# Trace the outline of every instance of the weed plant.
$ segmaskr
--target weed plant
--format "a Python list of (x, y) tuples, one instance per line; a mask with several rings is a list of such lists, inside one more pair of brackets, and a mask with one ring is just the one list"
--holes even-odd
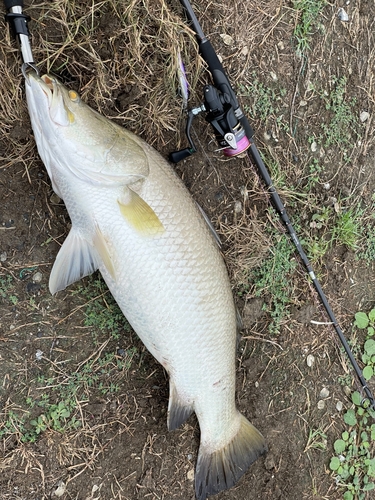
[[(297, 264), (294, 254), (294, 248), (289, 238), (284, 234), (280, 234), (272, 229), (273, 237), (276, 241), (274, 245), (270, 251), (270, 255), (265, 259), (261, 265), (253, 270), (250, 277), (250, 281), (254, 283), (256, 296), (269, 296), (268, 304), (264, 308), (271, 317), (271, 322), (269, 326), (270, 333), (275, 334), (279, 333), (281, 322), (289, 315), (288, 306), (290, 304), (293, 293), (292, 282), (292, 275), (296, 268)], [(271, 209), (274, 218), (277, 217), (273, 210)]]
[(276, 120), (279, 127), (287, 131), (289, 127), (286, 121), (283, 120), (282, 115), (283, 104), (286, 93), (286, 89), (282, 87), (280, 88), (274, 84), (267, 86), (258, 79), (256, 72), (252, 72), (251, 79), (247, 85), (239, 85), (239, 93), (243, 98), (246, 101), (250, 102), (250, 104), (245, 104), (244, 108), (246, 112), (253, 120), (258, 119), (265, 123), (266, 123), (271, 116)]
[[(368, 492), (375, 490), (375, 422), (375, 411), (369, 405), (367, 401), (363, 402), (361, 394), (356, 391), (351, 395), (352, 405), (344, 414), (344, 422), (348, 427), (334, 443), (334, 449), (335, 453), (332, 457), (329, 465), (334, 474), (337, 485), (342, 486), (344, 489), (343, 500), (365, 500), (368, 496)], [(361, 358), (364, 366), (363, 375), (366, 381), (371, 381), (375, 371), (375, 342), (373, 338), (375, 330), (375, 308), (368, 313), (358, 312), (355, 316), (354, 327), (366, 332), (366, 339), (363, 346)]]
[(296, 46), (297, 54), (302, 55), (304, 54), (310, 49), (310, 41), (315, 32), (316, 32), (319, 25), (318, 20), (320, 14), (327, 3), (327, 0), (293, 0), (293, 8), (299, 13), (299, 20), (294, 30), (293, 34), (295, 38), (297, 47)]
[(332, 146), (337, 146), (343, 152), (344, 160), (349, 158), (348, 150), (353, 147), (359, 136), (358, 131), (358, 121), (353, 113), (352, 109), (356, 102), (354, 98), (346, 100), (346, 87), (347, 81), (346, 77), (333, 78), (333, 88), (331, 92), (322, 92), (321, 97), (325, 105), (326, 110), (330, 112), (330, 122), (322, 124), (322, 129), (324, 133), (320, 139), (324, 147), (328, 148)]
[(114, 340), (118, 340), (122, 334), (131, 332), (131, 328), (119, 307), (109, 291), (104, 281), (98, 276), (90, 276), (88, 280), (88, 284), (83, 285), (79, 285), (78, 289), (71, 293), (81, 296), (86, 301), (84, 325), (90, 328), (93, 337), (96, 342), (100, 333), (109, 334)]

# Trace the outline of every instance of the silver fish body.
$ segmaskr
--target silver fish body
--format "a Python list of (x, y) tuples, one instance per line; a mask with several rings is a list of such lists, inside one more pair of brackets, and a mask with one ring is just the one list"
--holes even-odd
[(76, 92), (68, 90), (53, 77), (46, 75), (41, 78), (30, 72), (25, 85), (31, 121), (39, 153), (47, 169), (54, 190), (64, 201), (72, 222), (72, 228), (57, 256), (50, 277), (50, 291), (54, 293), (83, 277), (99, 269), (118, 305), (147, 348), (168, 372), (170, 380), (170, 397), (168, 411), (168, 429), (176, 429), (194, 412), (199, 420), (201, 439), (195, 478), (196, 496), (200, 500), (232, 486), (246, 470), (266, 449), (264, 438), (238, 411), (235, 404), (235, 366), (236, 312), (226, 268), (213, 236), (192, 198), (169, 164), (151, 147), (137, 136), (101, 116), (81, 101)]

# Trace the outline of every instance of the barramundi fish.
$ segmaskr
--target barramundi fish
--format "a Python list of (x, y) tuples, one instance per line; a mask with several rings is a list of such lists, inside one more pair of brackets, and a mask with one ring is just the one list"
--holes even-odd
[(26, 75), (26, 94), (31, 121), (38, 150), (48, 172), (54, 191), (64, 202), (71, 219), (72, 227), (55, 260), (49, 280), (49, 287), (52, 295), (85, 276), (99, 270), (113, 296), (127, 319), (147, 348), (168, 373), (170, 388), (167, 423), (169, 430), (177, 429), (194, 411), (198, 419), (200, 428), (200, 443), (195, 476), (196, 497), (200, 500), (233, 486), (249, 467), (266, 449), (264, 437), (235, 407), (235, 389), (236, 311), (226, 268), (216, 241), (190, 194), (167, 161), (142, 139), (99, 114), (83, 102), (75, 90), (69, 90), (53, 76), (47, 75), (40, 77), (33, 71)]

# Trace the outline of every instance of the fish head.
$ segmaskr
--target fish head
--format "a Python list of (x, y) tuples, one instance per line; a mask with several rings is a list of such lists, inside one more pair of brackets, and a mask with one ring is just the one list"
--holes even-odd
[(143, 147), (135, 137), (124, 129), (98, 113), (81, 100), (77, 92), (66, 87), (53, 75), (46, 74), (40, 77), (36, 72), (29, 72), (26, 76), (26, 94), (30, 117), (39, 153), (53, 182), (53, 169), (58, 169), (65, 174), (69, 171), (77, 177), (90, 183), (108, 185), (129, 184), (145, 178), (148, 174), (148, 161)]
[(51, 75), (46, 74), (40, 77), (35, 72), (31, 72), (27, 74), (26, 89), (27, 99), (32, 119), (36, 121), (43, 130), (58, 127), (68, 127), (74, 123), (77, 117), (82, 111), (82, 102), (78, 94), (73, 90), (68, 90), (58, 79)]

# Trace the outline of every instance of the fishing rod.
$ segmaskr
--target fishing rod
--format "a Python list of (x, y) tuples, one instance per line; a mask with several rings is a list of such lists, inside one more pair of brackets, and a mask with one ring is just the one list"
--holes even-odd
[(31, 18), (23, 13), (23, 0), (4, 0), (4, 4), (7, 12), (5, 16), (6, 21), (10, 24), (12, 32), (18, 43), (21, 53), (23, 61), (22, 72), (25, 76), (27, 68), (31, 68), (39, 74), (38, 68), (35, 65), (32, 53), (30, 41), (30, 36), (28, 28), (28, 22)]
[[(253, 139), (254, 133), (246, 117), (243, 113), (227, 76), (212, 45), (203, 32), (191, 5), (188, 0), (180, 0), (190, 24), (196, 35), (200, 54), (207, 64), (212, 77), (214, 85), (205, 85), (203, 90), (204, 102), (201, 106), (188, 111), (188, 118), (186, 128), (186, 133), (190, 147), (170, 154), (170, 160), (176, 163), (197, 151), (191, 138), (190, 129), (194, 117), (202, 112), (207, 112), (205, 119), (213, 127), (216, 139), (224, 155), (228, 157), (236, 156), (246, 151), (250, 159), (255, 165), (268, 191), (272, 205), (278, 213), (287, 230), (294, 245), (312, 281), (322, 303), (359, 380), (362, 389), (365, 393), (370, 406), (375, 412), (375, 400), (357, 363), (319, 282), (303, 249), (300, 241), (289, 218), (284, 205), (273, 183), (269, 173), (257, 149)], [(365, 404), (365, 398), (361, 404)]]

